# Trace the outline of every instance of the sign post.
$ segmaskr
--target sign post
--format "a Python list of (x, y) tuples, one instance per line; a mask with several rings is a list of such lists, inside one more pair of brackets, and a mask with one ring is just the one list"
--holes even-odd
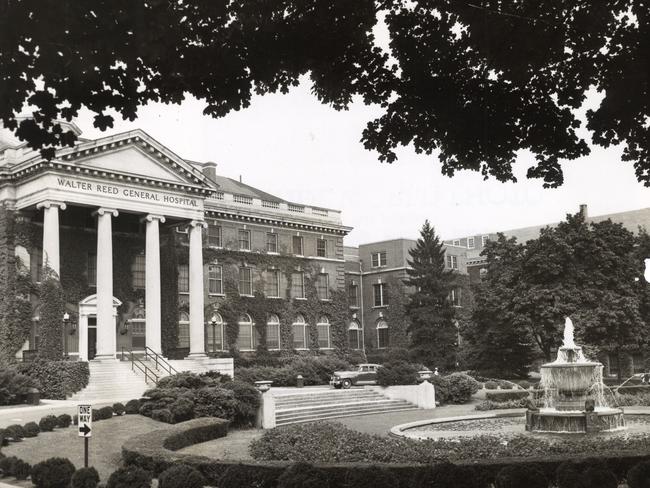
[(84, 405), (80, 404), (78, 407), (78, 435), (84, 438), (84, 467), (88, 467), (89, 438), (92, 436), (92, 409), (91, 405)]

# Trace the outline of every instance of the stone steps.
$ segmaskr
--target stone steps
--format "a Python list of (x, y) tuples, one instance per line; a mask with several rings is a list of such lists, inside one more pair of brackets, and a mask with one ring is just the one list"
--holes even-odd
[(342, 390), (331, 390), (323, 389), (316, 391), (306, 391), (298, 393), (278, 394), (274, 395), (275, 405), (276, 425), (283, 425), (361, 415), (365, 415), (397, 411), (418, 409), (416, 406), (402, 400), (391, 400), (376, 391), (360, 389)]
[(141, 397), (145, 390), (154, 386), (152, 383), (146, 384), (142, 375), (132, 371), (130, 363), (116, 360), (105, 360), (97, 361), (93, 360), (89, 361), (90, 377), (88, 386), (84, 389), (72, 395), (68, 400), (90, 402), (101, 400), (123, 401)]

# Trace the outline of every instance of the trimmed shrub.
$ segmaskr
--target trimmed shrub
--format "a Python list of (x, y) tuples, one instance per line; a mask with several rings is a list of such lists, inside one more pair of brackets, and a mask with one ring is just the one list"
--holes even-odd
[(261, 403), (261, 394), (255, 387), (246, 383), (236, 380), (224, 383), (222, 387), (232, 391), (236, 402), (234, 416), (231, 420), (235, 426), (250, 426), (254, 425), (258, 409)]
[(141, 406), (141, 403), (139, 399), (132, 399), (127, 402), (125, 406), (125, 413), (128, 414), (138, 414)]
[(107, 482), (106, 488), (150, 488), (151, 486), (152, 478), (151, 473), (137, 466), (128, 466), (117, 470), (110, 475)]
[[(0, 429), (0, 446), (7, 446), (8, 444), (8, 440), (5, 436), (5, 434), (4, 429)], [(1, 457), (1, 452), (0, 455)]]
[(71, 483), (71, 488), (96, 488), (99, 483), (100, 479), (99, 475), (97, 471), (93, 466), (88, 468), (81, 468), (75, 472), (72, 476)]
[(33, 466), (31, 472), (31, 480), (36, 488), (67, 488), (75, 471), (75, 467), (68, 459), (53, 457), (39, 463)]
[(101, 408), (98, 410), (98, 420), (112, 419), (113, 415), (113, 408), (110, 406), (106, 406)]
[(637, 464), (630, 469), (627, 474), (627, 482), (630, 488), (650, 488), (650, 460), (648, 461), (644, 461)]
[(207, 483), (207, 482), (203, 475), (193, 467), (182, 464), (173, 466), (164, 471), (158, 476), (159, 488), (203, 488)]
[(40, 433), (40, 429), (38, 425), (34, 422), (29, 422), (24, 426), (25, 436), (26, 437), (35, 437)]
[(432, 383), (434, 384), (436, 395), (436, 399), (442, 403), (460, 404), (468, 402), (473, 394), (478, 391), (480, 384), (472, 377), (463, 373), (453, 373), (446, 376), (432, 376)]
[(173, 422), (180, 422), (188, 420), (194, 417), (194, 402), (190, 399), (186, 397), (181, 397), (176, 400), (170, 405), (169, 409), (173, 417)]
[(25, 461), (21, 459), (17, 459), (13, 466), (13, 471), (12, 475), (18, 480), (23, 480), (27, 479), (30, 475), (32, 468), (30, 464)]
[(112, 407), (115, 414), (116, 415), (120, 416), (124, 414), (125, 412), (125, 407), (122, 403), (118, 402), (116, 403), (114, 403)]
[(151, 418), (154, 420), (170, 424), (174, 423), (174, 416), (169, 409), (156, 409), (151, 412)]
[(210, 376), (200, 375), (196, 373), (188, 372), (182, 372), (177, 374), (168, 376), (160, 379), (160, 380), (157, 384), (157, 388), (162, 389), (180, 388), (191, 389), (197, 389), (208, 386), (214, 386), (220, 383), (221, 375), (217, 378)]
[(500, 409), (523, 408), (527, 407), (527, 399), (523, 399), (519, 400), (511, 400), (503, 402), (496, 402), (488, 400), (483, 401), (475, 405), (475, 410), (479, 411), (483, 411)]
[(531, 383), (525, 380), (523, 380), (518, 383), (521, 388), (525, 390), (526, 390), (530, 389), (531, 385)]
[(14, 424), (5, 428), (4, 433), (5, 438), (11, 438), (15, 442), (22, 440), (25, 436), (25, 431), (22, 425)]
[(496, 382), (492, 381), (486, 381), (484, 384), (485, 389), (496, 390), (498, 385)]
[(218, 480), (217, 486), (220, 488), (232, 488), (249, 487), (254, 488), (276, 488), (278, 481), (278, 474), (270, 470), (255, 470), (248, 466), (240, 464), (235, 464), (226, 468), (223, 474)]
[(72, 421), (72, 417), (68, 414), (62, 414), (57, 417), (57, 427), (62, 428), (67, 428), (71, 425)]
[(2, 477), (13, 476), (14, 470), (14, 466), (18, 459), (16, 456), (6, 457), (0, 458), (0, 470)]
[(404, 385), (410, 385), (417, 384), (418, 374), (418, 369), (416, 366), (404, 361), (395, 361), (393, 362), (387, 363), (378, 369), (377, 374), (377, 383), (381, 386)]
[(365, 468), (356, 467), (347, 471), (344, 484), (345, 488), (393, 488), (399, 486), (399, 478), (391, 471), (383, 467), (374, 466), (364, 467)]
[(555, 477), (557, 488), (589, 488), (583, 482), (583, 478), (578, 468), (575, 463), (567, 461), (559, 465), (556, 471)]
[(39, 422), (39, 427), (42, 432), (47, 432), (52, 431), (56, 428), (57, 424), (57, 417), (53, 415), (47, 415), (42, 418)]
[(431, 466), (426, 466), (417, 477), (413, 486), (419, 488), (457, 487), (470, 488), (481, 488), (476, 475), (468, 471), (467, 467), (461, 467), (451, 463), (445, 462)]
[(296, 463), (286, 468), (277, 480), (277, 488), (329, 488), (330, 484), (327, 474), (325, 471), (310, 464), (304, 463)]
[(583, 474), (583, 482), (585, 487), (594, 488), (618, 488), (618, 481), (613, 472), (606, 468), (600, 467), (588, 467)]
[(515, 390), (507, 390), (509, 391), (504, 391), (486, 392), (486, 400), (496, 402), (505, 402), (515, 400), (519, 400), (527, 398), (529, 395), (529, 391)]
[(530, 488), (548, 488), (548, 481), (543, 472), (531, 465), (524, 464), (520, 465), (512, 465), (502, 468), (498, 473), (495, 479), (495, 488), (519, 488), (523, 487)]
[(195, 417), (215, 417), (230, 420), (234, 418), (237, 410), (237, 403), (233, 391), (227, 390), (220, 388), (213, 387), (209, 388), (203, 388), (195, 392), (195, 398), (194, 413)]
[(16, 366), (19, 372), (30, 377), (40, 385), (39, 389), (42, 398), (51, 399), (59, 399), (64, 400), (68, 396), (86, 387), (88, 383), (90, 374), (87, 362), (58, 360), (49, 360), (40, 359), (33, 361), (20, 363)]
[(296, 386), (296, 377), (301, 374), (305, 385), (323, 385), (328, 384), (331, 376), (334, 371), (348, 370), (353, 366), (348, 362), (339, 358), (327, 356), (304, 356), (295, 358), (283, 366), (279, 367), (260, 366), (238, 367), (235, 370), (235, 377), (239, 380), (253, 385), (255, 381), (265, 380), (273, 381), (273, 386)]
[(25, 396), (31, 388), (40, 388), (40, 384), (35, 379), (11, 369), (0, 369), (0, 405), (16, 405), (24, 402)]

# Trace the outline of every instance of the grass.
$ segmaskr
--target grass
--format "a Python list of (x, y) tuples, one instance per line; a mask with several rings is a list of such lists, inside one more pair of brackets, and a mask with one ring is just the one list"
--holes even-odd
[[(98, 471), (102, 482), (106, 482), (109, 475), (121, 466), (121, 447), (126, 439), (156, 429), (164, 428), (168, 425), (140, 415), (127, 415), (93, 423), (93, 431), (89, 443), (89, 465), (95, 467)], [(84, 439), (78, 436), (77, 426), (72, 426), (66, 429), (56, 429), (52, 432), (43, 432), (34, 438), (29, 438), (19, 442), (12, 443), (2, 448), (2, 453), (7, 456), (14, 455), (33, 465), (50, 457), (62, 457), (70, 459), (77, 469), (84, 466)], [(31, 486), (27, 483), (21, 486)]]

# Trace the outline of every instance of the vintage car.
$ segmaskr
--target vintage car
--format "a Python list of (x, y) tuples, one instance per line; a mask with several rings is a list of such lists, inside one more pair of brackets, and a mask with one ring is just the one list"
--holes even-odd
[(347, 389), (354, 385), (373, 385), (377, 384), (377, 369), (382, 366), (378, 364), (359, 364), (356, 370), (352, 371), (336, 371), (331, 375), (330, 385), (331, 385), (338, 389), (342, 388)]

